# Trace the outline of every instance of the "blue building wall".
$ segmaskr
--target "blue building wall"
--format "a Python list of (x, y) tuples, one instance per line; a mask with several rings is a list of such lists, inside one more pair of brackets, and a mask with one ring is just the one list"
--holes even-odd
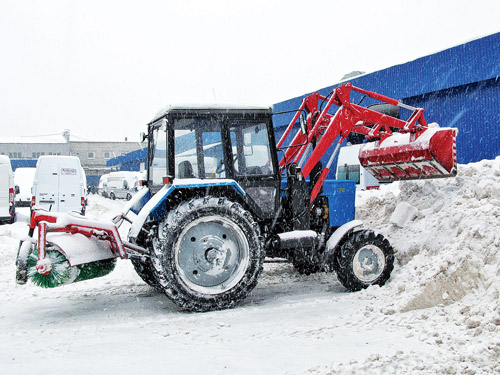
[[(457, 156), (459, 164), (494, 158), (500, 154), (500, 32), (409, 62), (348, 80), (355, 86), (401, 100), (403, 103), (424, 108), (427, 122), (436, 122), (443, 126), (453, 126), (459, 129), (457, 140)], [(274, 105), (274, 112), (290, 111), (299, 107), (302, 99), (310, 93)], [(292, 113), (274, 116), (277, 140), (281, 136), (285, 127), (293, 117)], [(318, 90), (321, 94), (326, 95), (339, 84)], [(361, 95), (353, 95), (353, 101), (361, 100)], [(363, 105), (371, 104), (369, 100), (364, 100)], [(328, 160), (326, 155), (323, 161)]]
[(147, 148), (143, 148), (115, 158), (110, 159), (106, 162), (107, 167), (117, 167), (121, 171), (140, 171), (141, 163), (145, 163), (147, 159)]
[(14, 172), (17, 168), (23, 168), (36, 167), (37, 160), (17, 159), (11, 159), (11, 166)]

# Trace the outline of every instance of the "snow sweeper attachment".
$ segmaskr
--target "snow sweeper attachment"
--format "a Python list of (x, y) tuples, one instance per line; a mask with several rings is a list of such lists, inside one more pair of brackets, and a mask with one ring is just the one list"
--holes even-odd
[(16, 264), (16, 282), (23, 285), (29, 280), (36, 285), (46, 288), (50, 288), (107, 275), (115, 268), (116, 258), (126, 259), (134, 256), (140, 256), (146, 254), (146, 250), (121, 239), (117, 228), (125, 218), (126, 213), (121, 214), (109, 221), (94, 221), (80, 215), (71, 213), (49, 212), (41, 210), (33, 210), (30, 222), (29, 237), (20, 242)]
[[(336, 147), (317, 181), (311, 199), (311, 203), (317, 195), (343, 142), (352, 133), (363, 134), (367, 142), (360, 150), (359, 156), (360, 164), (370, 172), (378, 180), (383, 182), (455, 176), (457, 172), (456, 147), (457, 128), (441, 128), (435, 123), (429, 124), (425, 121), (422, 108), (411, 107), (389, 97), (355, 87), (348, 82), (334, 89), (327, 97), (315, 92), (303, 100), (301, 105), (276, 147), (281, 148), (296, 122), (300, 119), (301, 126), (280, 162), (280, 167), (284, 169), (290, 164), (295, 163), (302, 168), (302, 174), (307, 177), (331, 145), (336, 143)], [(396, 109), (399, 114), (399, 107), (412, 112), (406, 121), (393, 116), (394, 110), (377, 111), (375, 107), (364, 107), (351, 101), (352, 90), (383, 103), (386, 108)], [(339, 107), (335, 114), (328, 113), (333, 104)]]

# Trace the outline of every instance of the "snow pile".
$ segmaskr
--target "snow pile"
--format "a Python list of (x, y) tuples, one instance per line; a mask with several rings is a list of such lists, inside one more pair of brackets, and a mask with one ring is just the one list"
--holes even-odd
[[(453, 323), (458, 328), (464, 343), (469, 341), (471, 337), (478, 337), (477, 345), (473, 346), (466, 355), (469, 367), (453, 366), (451, 373), (472, 373), (485, 367), (484, 362), (491, 360), (498, 365), (489, 368), (484, 373), (499, 371), (498, 360), (500, 351), (500, 157), (493, 161), (486, 161), (460, 166), (458, 176), (452, 179), (400, 182), (398, 187), (387, 187), (378, 192), (366, 192), (357, 209), (357, 218), (363, 220), (366, 226), (378, 230), (388, 238), (396, 251), (396, 267), (388, 284), (382, 288), (370, 288), (360, 293), (366, 299), (376, 299), (386, 304), (379, 310), (387, 316), (400, 313), (402, 317), (418, 316), (419, 311), (430, 311), (420, 315), (437, 325)], [(394, 366), (393, 361), (403, 361), (409, 355), (400, 353), (391, 358), (373, 359), (363, 363), (335, 364), (346, 373), (359, 371), (369, 363), (373, 370), (379, 366), (387, 371)], [(430, 373), (448, 373), (446, 365), (435, 367), (436, 359), (428, 359), (411, 363)], [(440, 332), (429, 332), (424, 340), (446, 343)], [(453, 357), (461, 351), (451, 346)]]
[(394, 304), (401, 311), (425, 308), (435, 306), (441, 303), (447, 305), (459, 300), (469, 292), (481, 286), (495, 295), (500, 292), (499, 278), (497, 272), (500, 266), (500, 157), (493, 161), (485, 161), (460, 167), (458, 177), (451, 179), (401, 182), (399, 186), (400, 192), (397, 196), (390, 192), (381, 197), (373, 197), (357, 210), (358, 218), (364, 220), (367, 227), (378, 229), (390, 239), (392, 245), (397, 251), (397, 263), (402, 267), (393, 273), (390, 289), (396, 289), (398, 297)]

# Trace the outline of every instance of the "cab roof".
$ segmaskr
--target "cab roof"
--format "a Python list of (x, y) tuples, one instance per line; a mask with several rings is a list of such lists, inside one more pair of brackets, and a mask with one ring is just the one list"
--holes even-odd
[(170, 113), (188, 114), (191, 113), (200, 115), (204, 115), (212, 113), (217, 114), (225, 113), (230, 114), (242, 114), (246, 113), (253, 114), (272, 114), (272, 106), (246, 106), (231, 104), (216, 104), (183, 104), (169, 105), (160, 110), (149, 123), (149, 125), (165, 117)]

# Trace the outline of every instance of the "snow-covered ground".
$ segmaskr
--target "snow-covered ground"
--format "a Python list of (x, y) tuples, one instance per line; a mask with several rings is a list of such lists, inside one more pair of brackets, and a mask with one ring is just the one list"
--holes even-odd
[[(26, 235), (27, 211), (19, 210), (16, 224), (0, 226), (0, 354), (1, 374), (30, 374), (41, 371), (52, 374), (109, 373), (224, 374), (500, 374), (500, 158), (459, 167), (459, 175), (455, 178), (390, 184), (377, 191), (357, 193), (357, 218), (365, 221), (365, 226), (383, 232), (397, 251), (397, 263), (390, 280), (384, 287), (372, 287), (359, 293), (347, 293), (332, 274), (300, 275), (288, 264), (267, 264), (257, 287), (243, 303), (235, 309), (206, 313), (181, 313), (166, 298), (143, 283), (128, 261), (119, 261), (116, 269), (108, 276), (48, 290), (31, 285), (17, 286), (14, 281), (16, 252), (19, 238)], [(88, 215), (95, 217), (112, 217), (124, 203), (90, 195)]]

